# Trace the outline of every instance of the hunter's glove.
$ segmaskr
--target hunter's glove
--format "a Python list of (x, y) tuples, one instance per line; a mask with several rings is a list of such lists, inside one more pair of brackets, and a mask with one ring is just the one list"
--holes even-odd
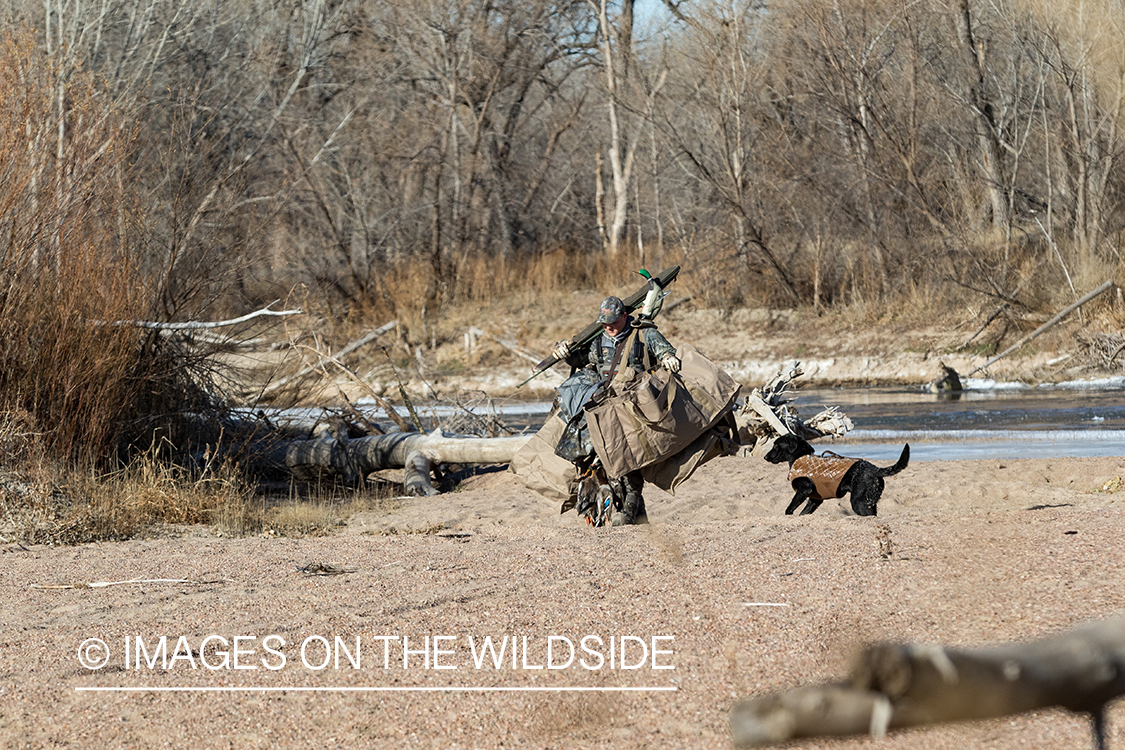
[(675, 354), (669, 353), (662, 358), (660, 363), (663, 368), (672, 373), (678, 373), (681, 368), (681, 361)]
[(566, 360), (570, 352), (570, 342), (565, 340), (556, 342), (553, 348), (553, 353), (556, 358), (560, 360)]

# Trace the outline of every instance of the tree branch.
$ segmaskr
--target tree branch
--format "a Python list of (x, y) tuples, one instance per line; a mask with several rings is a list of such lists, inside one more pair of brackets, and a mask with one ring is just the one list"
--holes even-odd
[(335, 354), (323, 357), (320, 361), (309, 366), (290, 376), (282, 378), (261, 389), (258, 395), (260, 397), (278, 390), (292, 382), (318, 370), (322, 370), (324, 365), (330, 361), (341, 358), (361, 347), (374, 341), (397, 326), (397, 321), (390, 321), (379, 328), (354, 341)]
[(257, 317), (270, 316), (285, 316), (303, 314), (301, 309), (274, 311), (268, 308), (277, 301), (264, 308), (237, 318), (220, 321), (206, 322), (192, 321), (177, 323), (167, 323), (132, 320), (125, 320), (109, 322), (101, 321), (94, 321), (96, 325), (130, 326), (141, 328), (164, 330), (200, 330), (224, 327), (246, 322)]

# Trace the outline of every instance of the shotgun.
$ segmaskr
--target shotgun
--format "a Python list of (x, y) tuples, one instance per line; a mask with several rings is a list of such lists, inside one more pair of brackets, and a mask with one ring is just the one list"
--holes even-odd
[[(650, 293), (655, 290), (660, 295), (665, 294), (664, 290), (678, 277), (681, 267), (677, 264), (653, 276), (643, 269), (639, 272), (647, 280), (642, 288), (622, 300), (627, 314), (631, 314), (646, 306), (646, 298), (650, 302), (646, 311), (649, 317), (654, 317), (659, 310), (662, 297), (658, 298)], [(571, 339), (571, 350), (579, 348), (594, 340), (602, 331), (602, 325), (594, 321)], [(531, 376), (519, 384), (517, 389), (560, 362), (559, 358), (552, 354), (535, 365)]]

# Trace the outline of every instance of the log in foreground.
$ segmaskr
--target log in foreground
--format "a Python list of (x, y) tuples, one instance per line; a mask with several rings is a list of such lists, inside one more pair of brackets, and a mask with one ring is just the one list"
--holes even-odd
[(1043, 708), (1060, 707), (1093, 715), (1096, 746), (1104, 747), (1104, 709), (1107, 703), (1125, 693), (1125, 617), (1091, 623), (1063, 634), (1033, 642), (969, 649), (949, 649), (938, 646), (882, 643), (870, 647), (856, 660), (848, 681), (801, 688), (746, 700), (732, 708), (731, 725), (734, 744), (739, 747), (761, 747), (805, 737), (885, 734), (887, 730), (958, 721), (994, 718)]
[(405, 469), (404, 487), (408, 495), (437, 495), (440, 491), (429, 482), (434, 464), (498, 464), (510, 462), (516, 451), (530, 439), (529, 435), (495, 438), (455, 437), (447, 436), (438, 430), (428, 434), (414, 433), (399, 433), (371, 436), (354, 439), (326, 434), (316, 439), (287, 441), (257, 454), (254, 461), (255, 468), (287, 472), (295, 476), (312, 476), (328, 473), (338, 475), (349, 481), (357, 481), (373, 472), (388, 469)]

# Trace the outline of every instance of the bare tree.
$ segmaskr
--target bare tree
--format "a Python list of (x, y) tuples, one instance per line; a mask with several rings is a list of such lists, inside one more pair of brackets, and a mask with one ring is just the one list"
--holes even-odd
[[(355, 42), (369, 66), (342, 61), (335, 73), (351, 87), (334, 98), (358, 103), (351, 131), (318, 165), (315, 178), (319, 219), (301, 222), (302, 232), (326, 232), (335, 260), (317, 272), (325, 279), (335, 273), (347, 281), (338, 291), (361, 299), (368, 295), (377, 262), (424, 258), (432, 281), (428, 297), (432, 302), (447, 296), (463, 263), (493, 251), (503, 258), (534, 241), (537, 231), (525, 211), (542, 196), (566, 134), (577, 124), (583, 98), (569, 80), (583, 65), (590, 18), (580, 3), (481, 3), (468, 0), (458, 3), (375, 3)], [(306, 152), (319, 145), (314, 141), (297, 147)], [(378, 79), (366, 74), (371, 69), (381, 70)]]
[(962, 55), (966, 61), (965, 67), (970, 71), (967, 100), (977, 122), (977, 135), (979, 146), (977, 162), (988, 198), (992, 224), (996, 228), (1005, 230), (1009, 220), (1009, 212), (1004, 188), (1006, 181), (1002, 174), (1000, 131), (996, 109), (987, 89), (987, 48), (983, 41), (976, 38), (972, 13), (969, 0), (959, 0), (960, 6), (956, 19), (957, 34)]
[(773, 246), (762, 211), (762, 200), (767, 184), (758, 168), (763, 152), (760, 92), (764, 87), (764, 56), (755, 48), (765, 10), (758, 0), (725, 4), (716, 3), (698, 11), (677, 42), (676, 58), (669, 65), (677, 73), (671, 77), (669, 103), (659, 111), (660, 127), (693, 177), (708, 187), (718, 199), (725, 219), (733, 226), (734, 241), (743, 275), (764, 262), (767, 273), (779, 283), (784, 294), (794, 301), (799, 297), (791, 272)]
[(636, 150), (642, 131), (639, 123), (634, 123), (625, 104), (633, 54), (633, 12), (634, 0), (622, 0), (620, 13), (612, 24), (608, 11), (608, 0), (600, 0), (597, 9), (600, 45), (607, 97), (606, 102), (609, 126), (609, 143), (608, 154), (613, 186), (613, 209), (604, 240), (608, 243), (605, 248), (611, 257), (617, 257), (625, 232), (629, 199), (628, 192), (635, 160)]
[(1089, 263), (1098, 251), (1120, 180), (1119, 158), (1123, 145), (1120, 123), (1125, 112), (1125, 79), (1120, 73), (1119, 43), (1122, 24), (1120, 14), (1108, 5), (1096, 5), (1078, 19), (1046, 6), (1039, 9), (1039, 33), (1033, 36), (1036, 51), (1056, 77), (1059, 116), (1051, 119), (1055, 125), (1054, 140), (1066, 168), (1060, 171), (1064, 199), (1071, 210), (1069, 222), (1080, 263)]
[[(307, 283), (340, 314), (352, 304), (437, 309), (487, 264), (559, 247), (618, 255), (633, 229), (638, 248), (671, 236), (715, 279), (726, 304), (751, 296), (785, 303), (875, 299), (914, 284), (949, 280), (997, 297), (1053, 287), (1056, 272), (1078, 281), (1092, 264), (1119, 261), (1121, 118), (1125, 104), (1118, 46), (1120, 18), (1109, 0), (1088, 3), (1078, 23), (1058, 4), (917, 0), (896, 6), (864, 0), (804, 0), (768, 5), (759, 0), (664, 0), (669, 18), (656, 45), (639, 22), (633, 0), (314, 0), (300, 4), (278, 0), (52, 0), (0, 5), (6, 23), (30, 23), (52, 66), (50, 123), (33, 129), (31, 159), (42, 169), (58, 169), (60, 151), (104, 126), (73, 113), (67, 98), (74, 77), (92, 72), (115, 112), (116, 137), (131, 132), (128, 182), (138, 187), (143, 217), (130, 230), (130, 250), (157, 295), (152, 317), (174, 318), (190, 306), (245, 305)], [(1009, 278), (1024, 271), (1049, 277), (1043, 285)], [(55, 252), (47, 241), (35, 246), (42, 264)]]

